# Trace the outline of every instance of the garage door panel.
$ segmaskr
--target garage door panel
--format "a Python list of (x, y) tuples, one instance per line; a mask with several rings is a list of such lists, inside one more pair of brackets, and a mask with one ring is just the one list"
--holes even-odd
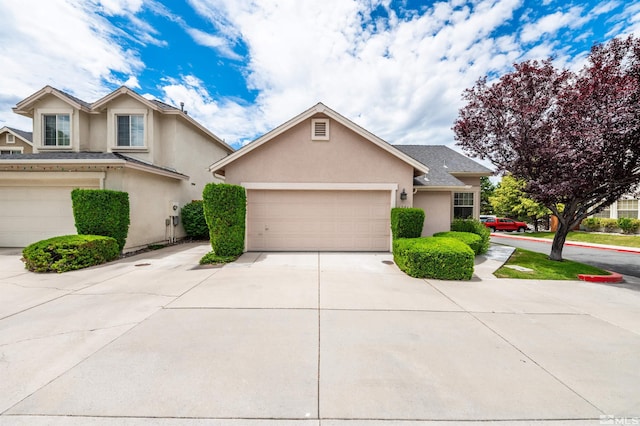
[(74, 186), (0, 186), (0, 203), (2, 207), (0, 214), (0, 247), (23, 247), (40, 240), (56, 236), (76, 233), (75, 224), (72, 211), (71, 192), (74, 187), (99, 187), (99, 182), (94, 186), (87, 185), (86, 181)]
[(247, 230), (247, 244), (249, 250), (287, 250), (388, 251), (390, 238), (390, 191), (346, 191), (248, 190)]

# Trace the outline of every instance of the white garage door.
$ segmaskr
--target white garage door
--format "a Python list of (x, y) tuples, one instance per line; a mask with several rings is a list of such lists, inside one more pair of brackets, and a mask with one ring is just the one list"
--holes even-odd
[(390, 191), (349, 191), (247, 190), (247, 247), (251, 251), (390, 251)]
[(71, 198), (70, 193), (75, 186), (0, 186), (0, 243), (0, 247), (24, 247), (34, 242), (55, 236), (70, 234), (76, 234), (73, 216)]

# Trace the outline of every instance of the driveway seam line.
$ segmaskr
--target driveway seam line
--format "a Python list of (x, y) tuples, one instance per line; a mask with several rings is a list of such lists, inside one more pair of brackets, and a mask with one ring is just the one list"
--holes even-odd
[(318, 425), (320, 426), (321, 422), (320, 417), (320, 384), (321, 376), (320, 378), (321, 370), (321, 302), (321, 254), (319, 251), (317, 254), (317, 284), (318, 288), (317, 292), (318, 296), (317, 305), (318, 333), (318, 340), (317, 363), (317, 399), (316, 418), (318, 421)]
[[(468, 314), (487, 329), (524, 356), (546, 373), (571, 392), (603, 414), (607, 414), (604, 411), (579, 393), (558, 377), (547, 369), (505, 337), (480, 319), (473, 312), (464, 310)], [(435, 286), (425, 279), (425, 282), (453, 303), (463, 309), (463, 307)], [(525, 315), (524, 313), (519, 315)]]

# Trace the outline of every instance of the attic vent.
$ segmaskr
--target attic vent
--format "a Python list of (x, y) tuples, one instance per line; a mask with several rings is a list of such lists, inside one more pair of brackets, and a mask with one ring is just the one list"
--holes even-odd
[(311, 136), (312, 140), (329, 140), (329, 119), (312, 119), (312, 134)]
[(15, 143), (15, 136), (12, 134), (7, 134), (6, 137), (6, 143), (12, 144)]

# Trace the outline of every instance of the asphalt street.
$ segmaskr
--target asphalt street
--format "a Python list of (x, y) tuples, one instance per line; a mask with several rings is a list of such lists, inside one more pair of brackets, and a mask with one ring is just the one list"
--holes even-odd
[[(565, 245), (563, 252), (563, 258), (595, 266), (607, 270), (617, 272), (625, 276), (625, 282), (620, 284), (615, 285), (634, 289), (640, 291), (640, 254), (613, 250), (609, 249), (581, 247)], [(497, 236), (492, 235), (491, 240), (492, 243), (507, 245), (532, 251), (549, 254), (551, 249), (551, 239), (548, 243), (531, 240), (504, 238), (499, 235)]]

